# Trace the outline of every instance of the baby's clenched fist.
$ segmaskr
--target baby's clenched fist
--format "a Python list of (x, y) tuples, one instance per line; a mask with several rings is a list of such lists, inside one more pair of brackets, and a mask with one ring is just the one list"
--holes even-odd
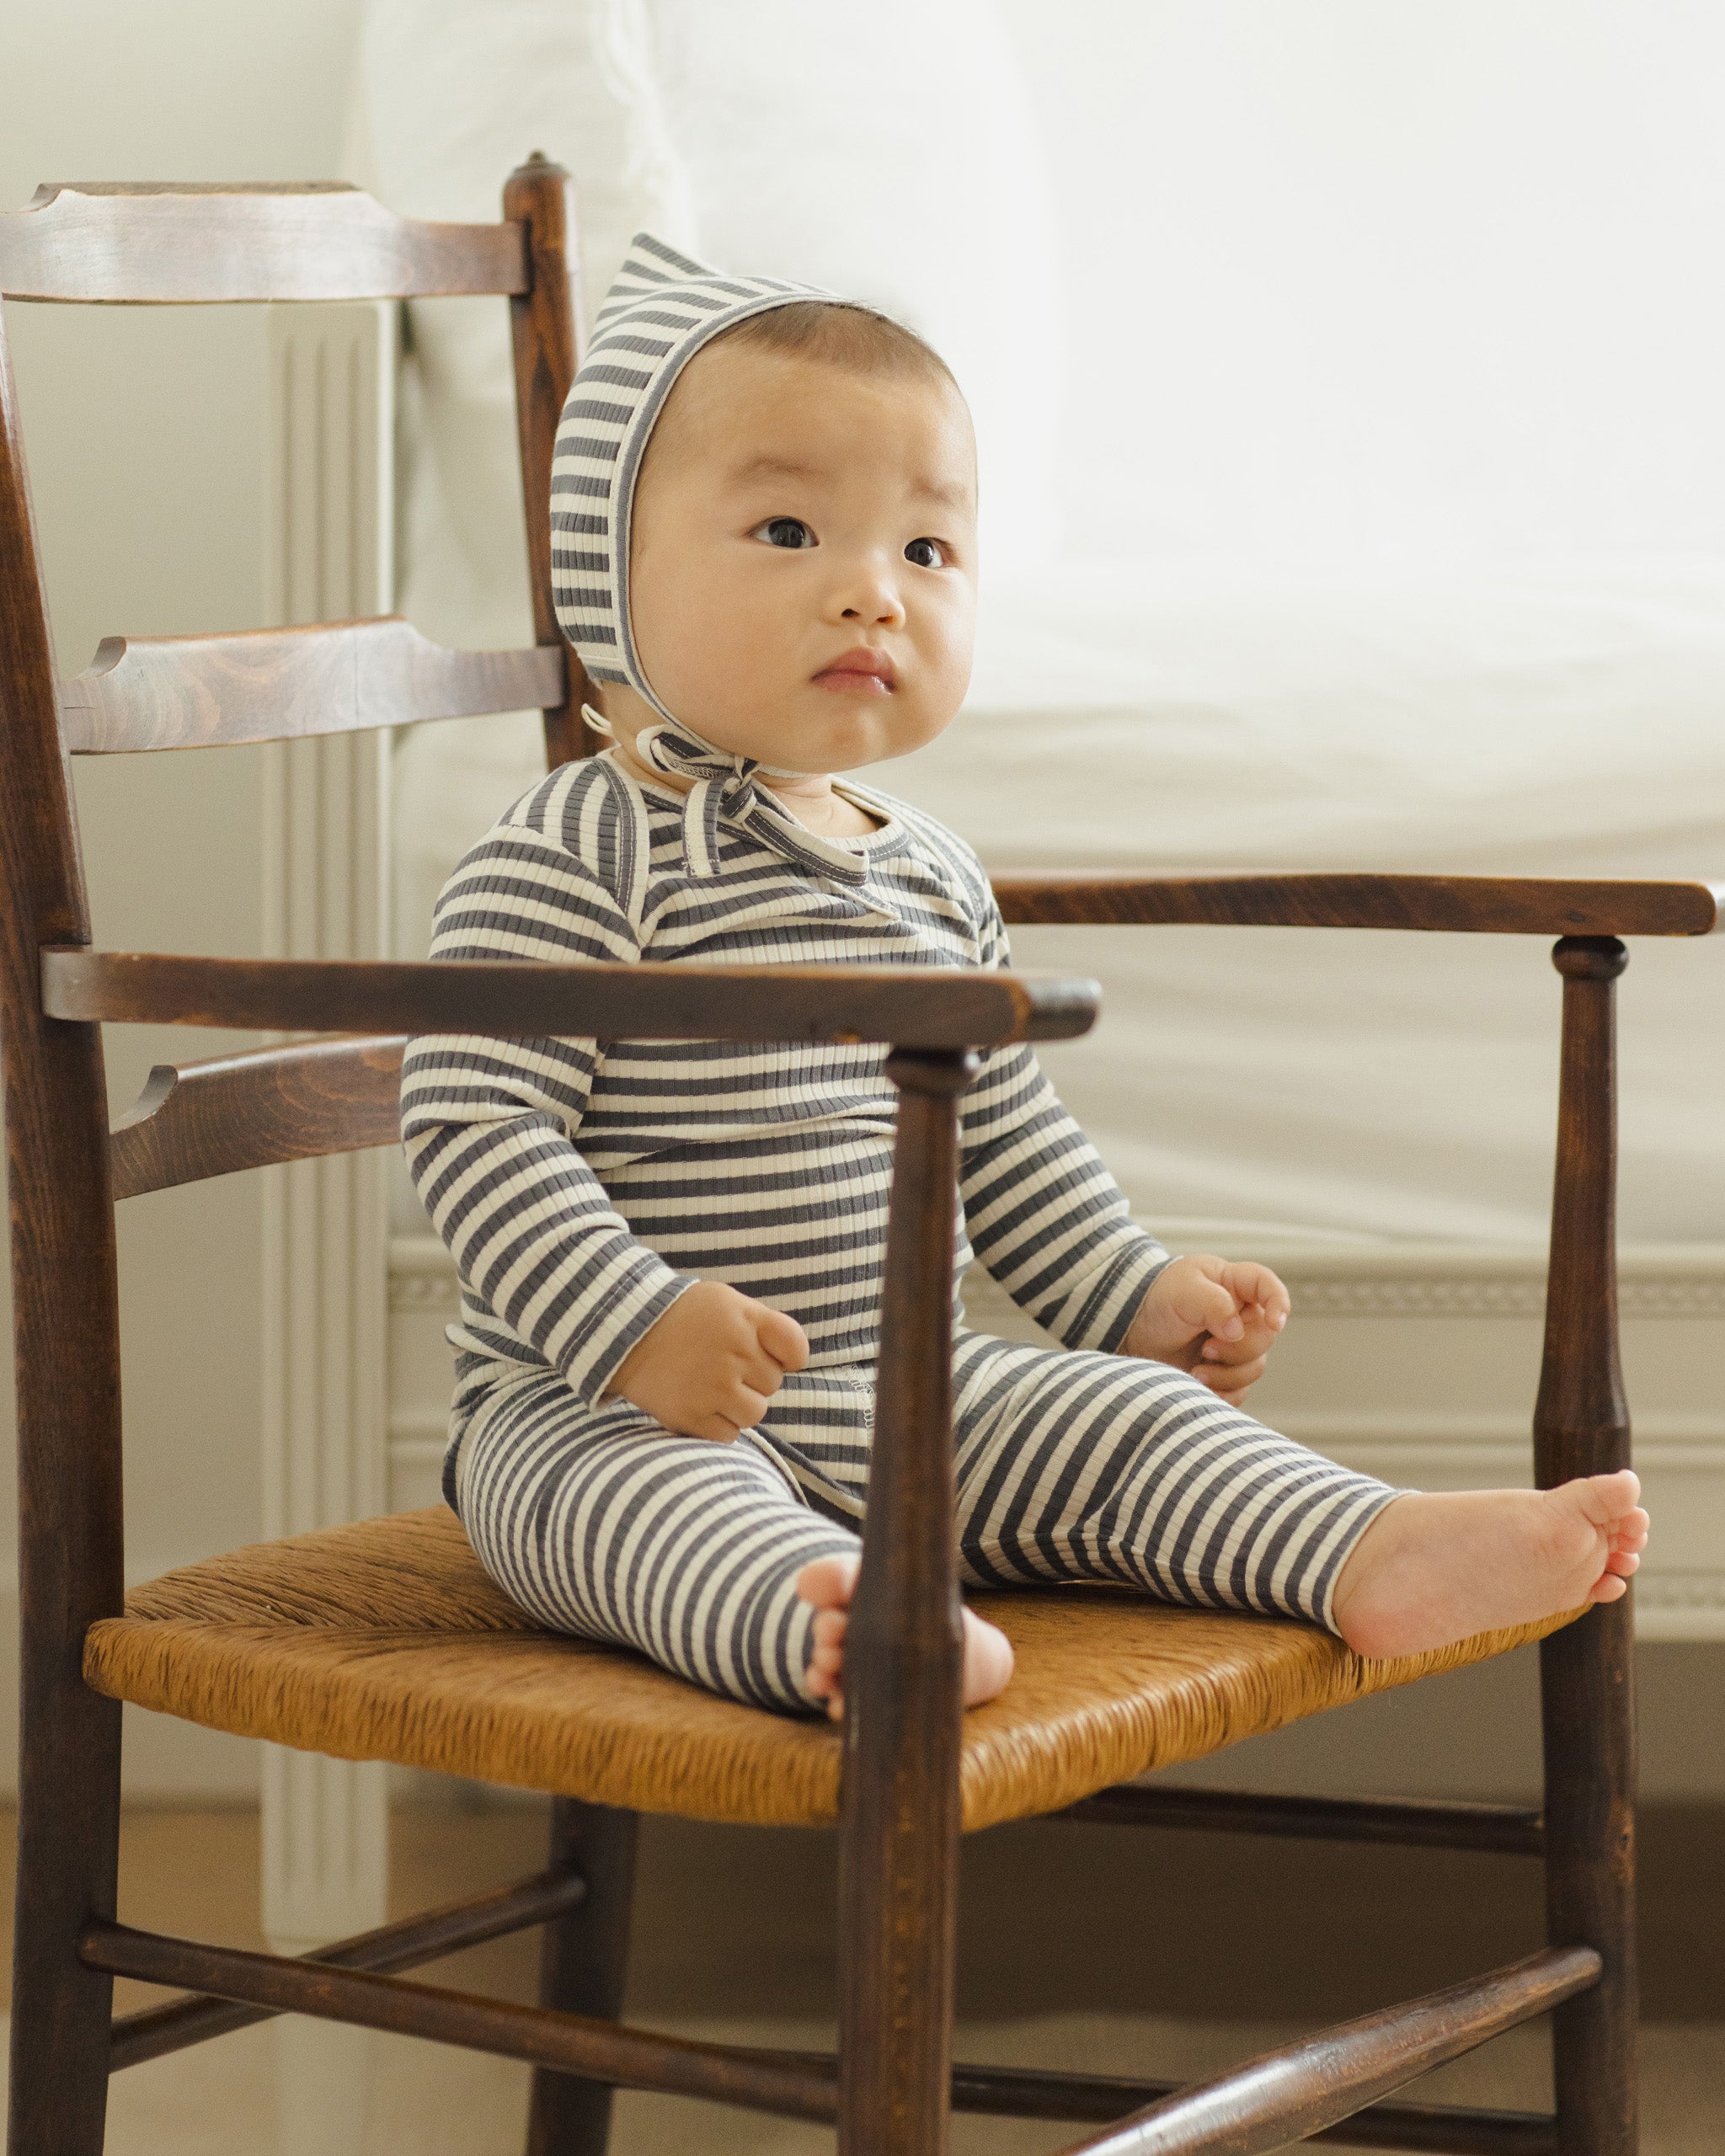
[(1269, 1348), (1288, 1320), (1290, 1306), (1287, 1289), (1270, 1268), (1257, 1262), (1231, 1262), (1210, 1254), (1180, 1257), (1166, 1266), (1148, 1290), (1122, 1343), (1122, 1353), (1162, 1361), (1189, 1372), (1226, 1401), (1236, 1403), (1263, 1373)]
[(806, 1336), (796, 1320), (721, 1283), (702, 1280), (681, 1295), (624, 1359), (606, 1394), (628, 1399), (670, 1432), (728, 1443), (757, 1422), (787, 1373), (803, 1369), (809, 1353)]

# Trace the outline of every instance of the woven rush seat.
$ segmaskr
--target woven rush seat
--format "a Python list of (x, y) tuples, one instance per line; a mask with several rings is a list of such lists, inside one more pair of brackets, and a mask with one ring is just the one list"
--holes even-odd
[[(502, 1595), (478, 1563), (454, 1515), (440, 1507), (245, 1548), (163, 1576), (130, 1593), (125, 1617), (97, 1622), (88, 1632), (83, 1672), (97, 1691), (224, 1731), (350, 1758), (382, 1759), (624, 1807), (740, 1822), (828, 1825), (838, 1819), (841, 1742), (833, 1726), (743, 1706), (708, 1694), (628, 1652), (543, 1632)], [(1197, 1757), (1316, 1710), (1494, 1655), (1568, 1620), (1482, 1635), (1429, 1655), (1368, 1662), (1330, 1636), (1291, 1620), (1183, 1609), (1106, 1588), (1060, 1587), (981, 1598), (1014, 1645), (1017, 1673), (1001, 1698), (964, 1715), (962, 1787), (965, 1830), (1049, 1812), (1147, 1770)]]

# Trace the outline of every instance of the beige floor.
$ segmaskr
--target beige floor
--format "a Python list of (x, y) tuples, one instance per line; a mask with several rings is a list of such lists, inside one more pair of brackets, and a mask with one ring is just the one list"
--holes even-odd
[[(1042, 1826), (997, 1831), (968, 1844), (961, 1960), (961, 2052), (969, 2057), (1108, 2072), (1200, 2075), (1286, 2036), (1512, 1957), (1537, 1937), (1536, 1878), (1519, 1860)], [(649, 1822), (629, 2010), (652, 2025), (751, 2043), (824, 2045), (830, 2041), (832, 1852), (828, 1837), (740, 1833)], [(1653, 1816), (1644, 1822), (1646, 2156), (1717, 2156), (1725, 2143), (1725, 1820), (1693, 1812)], [(276, 2156), (275, 2031), (260, 2027), (121, 2075), (113, 2089), (109, 2156)], [(371, 2156), (499, 2156), (520, 2150), (526, 2074), (511, 2065), (400, 2039), (372, 2037)], [(255, 1943), (257, 1826), (249, 1814), (132, 1813), (126, 1824), (121, 1914), (237, 1944)], [(541, 1828), (534, 1810), (457, 1806), (403, 1810), (396, 1821), (394, 1899), (406, 1910), (533, 1867)], [(796, 2156), (832, 2148), (830, 2133), (656, 2097), (620, 2098), (614, 2156), (665, 2156), (665, 2152)], [(1423, 2097), (1534, 2106), (1548, 2098), (1542, 2035), (1522, 2031), (1423, 2083)], [(1074, 2129), (974, 2118), (956, 2123), (953, 2156), (1017, 2156), (1062, 2147)], [(441, 1967), (447, 1981), (518, 1998), (531, 1995), (531, 1943), (504, 1941)], [(126, 1986), (122, 2007), (153, 1995)]]

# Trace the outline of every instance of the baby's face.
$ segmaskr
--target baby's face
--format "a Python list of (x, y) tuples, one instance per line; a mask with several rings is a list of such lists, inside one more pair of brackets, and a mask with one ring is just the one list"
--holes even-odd
[[(959, 709), (971, 675), (976, 588), (975, 446), (968, 410), (945, 384), (870, 377), (794, 356), (719, 344), (688, 363), (657, 425), (637, 484), (631, 552), (632, 625), (644, 672), (665, 707), (718, 745), (789, 770), (824, 774), (905, 754), (938, 734)], [(606, 712), (628, 735), (657, 717), (638, 694), (606, 685)], [(879, 655), (885, 674), (831, 670), (859, 648)]]

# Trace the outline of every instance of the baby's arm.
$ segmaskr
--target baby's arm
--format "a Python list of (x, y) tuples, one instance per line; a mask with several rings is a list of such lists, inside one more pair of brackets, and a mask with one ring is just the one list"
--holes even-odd
[[(571, 1138), (585, 1111), (598, 1058), (595, 1043), (584, 1038), (494, 1038), (445, 1033), (414, 1039), (403, 1059), (402, 1132), (409, 1173), (465, 1286), (518, 1338), (538, 1352), (593, 1406), (638, 1339), (692, 1284), (633, 1235)], [(637, 955), (635, 933), (610, 894), (570, 857), (532, 830), (505, 825), (489, 834), (458, 865), (439, 898), (430, 949), (433, 958), (625, 962)]]
[(986, 1267), (1017, 1302), (1067, 1345), (1157, 1359), (1188, 1371), (1222, 1397), (1237, 1401), (1263, 1374), (1269, 1349), (1287, 1321), (1290, 1304), (1285, 1287), (1268, 1267), (1204, 1254), (1175, 1257), (1130, 1219), (1127, 1201), (1083, 1132), (1058, 1099), (1028, 1049), (997, 1051), (987, 1059), (967, 1106), (961, 1182), (972, 1246)]
[(1028, 1046), (990, 1051), (963, 1106), (960, 1184), (969, 1235), (978, 1257), (1014, 1300), (1069, 1348), (1119, 1351), (1152, 1283), (1172, 1262), (1164, 1246), (1131, 1220), (1126, 1198), (1080, 1127), (1059, 1100)]
[[(593, 1040), (431, 1035), (411, 1042), (403, 1066), (403, 1137), (411, 1176), (465, 1285), (593, 1406), (616, 1394), (633, 1400), (670, 1429), (727, 1439), (753, 1419), (786, 1369), (799, 1368), (807, 1347), (795, 1322), (725, 1286), (677, 1273), (630, 1231), (572, 1139), (586, 1110), (599, 1054)], [(638, 938), (622, 908), (574, 857), (532, 829), (505, 826), (491, 834), (461, 862), (439, 899), (431, 948), (433, 958), (628, 963), (638, 957)]]
[[(1262, 1375), (1268, 1350), (1290, 1314), (1286, 1288), (1268, 1267), (1201, 1254), (1172, 1258), (1154, 1237), (1132, 1222), (1126, 1198), (1081, 1128), (1060, 1102), (1028, 1046), (991, 1052), (964, 1104), (961, 1181), (972, 1247), (1007, 1292), (1066, 1345), (1141, 1356), (1187, 1369), (1222, 1396), (1236, 1401)], [(983, 963), (991, 966), (1010, 963), (1006, 929), (991, 902), (980, 939)]]
[[(1028, 1044), (989, 1051), (961, 1106), (960, 1186), (969, 1237), (977, 1257), (1014, 1300), (1069, 1348), (1119, 1352), (1151, 1285), (1172, 1262), (1165, 1246), (1131, 1220), (1127, 1200), (1087, 1136), (1059, 1099)], [(965, 863), (975, 874), (977, 961), (987, 969), (1011, 964), (1007, 933), (984, 873), (965, 849)]]

